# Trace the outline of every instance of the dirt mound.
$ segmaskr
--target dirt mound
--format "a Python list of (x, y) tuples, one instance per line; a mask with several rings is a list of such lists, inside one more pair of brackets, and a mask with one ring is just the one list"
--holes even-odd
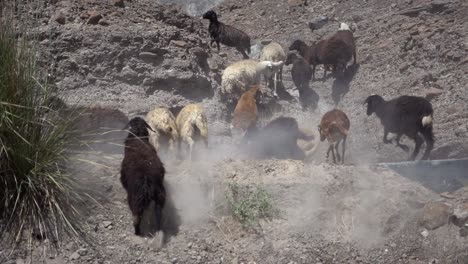
[[(45, 263), (249, 263), (442, 263), (466, 263), (465, 204), (468, 198), (466, 188), (442, 198), (418, 184), (371, 164), (380, 161), (399, 161), (408, 158), (398, 147), (382, 144), (383, 129), (375, 116), (367, 117), (362, 103), (369, 94), (376, 93), (388, 99), (402, 94), (421, 95), (436, 88), (444, 91), (433, 99), (436, 142), (432, 158), (462, 157), (468, 153), (468, 114), (466, 85), (468, 6), (464, 1), (397, 1), (390, 4), (384, 0), (354, 1), (274, 1), (268, 0), (186, 1), (178, 1), (193, 17), (174, 6), (163, 6), (149, 0), (127, 1), (70, 0), (50, 1), (25, 8), (22, 13), (38, 17), (32, 28), (39, 30), (41, 64), (49, 71), (65, 102), (85, 105), (94, 104), (119, 110), (130, 117), (143, 114), (157, 106), (167, 106), (176, 112), (188, 102), (199, 102), (206, 107), (210, 126), (210, 151), (198, 156), (203, 162), (165, 163), (174, 202), (183, 220), (179, 233), (164, 249), (157, 249), (156, 240), (136, 237), (132, 234), (131, 218), (122, 188), (118, 180), (121, 155), (96, 151), (77, 155), (76, 177), (102, 195), (101, 206), (89, 207), (89, 233), (97, 242), (93, 247), (70, 242), (57, 252), (49, 252)], [(272, 161), (233, 160), (228, 121), (230, 115), (216, 97), (222, 71), (229, 64), (242, 58), (236, 50), (222, 46), (220, 54), (208, 47), (207, 23), (198, 15), (215, 4), (220, 20), (248, 32), (253, 40), (252, 57), (257, 59), (263, 42), (278, 41), (286, 51), (294, 39), (302, 39), (311, 43), (336, 31), (340, 22), (350, 23), (355, 29), (358, 65), (350, 68), (344, 79), (327, 78), (321, 81), (322, 67), (316, 70), (317, 80), (310, 85), (320, 99), (315, 109), (302, 112), (290, 74), (290, 67), (285, 67), (283, 89), (275, 109), (260, 106), (261, 124), (281, 114), (296, 117), (301, 127), (315, 130), (323, 113), (335, 107), (345, 110), (351, 121), (345, 167), (324, 164), (327, 144), (320, 145), (311, 164), (288, 160)], [(270, 221), (261, 220), (256, 233), (244, 228), (228, 213), (218, 211), (218, 205), (226, 204), (231, 183), (241, 187), (262, 186), (272, 195), (272, 202), (281, 212)], [(22, 262), (28, 254), (17, 250), (10, 257), (8, 249), (0, 248), (0, 263)], [(32, 255), (34, 260), (50, 241), (44, 241)]]
[[(145, 239), (134, 236), (124, 191), (117, 180), (121, 155), (82, 154), (77, 156), (78, 163), (76, 174), (84, 184), (90, 184), (105, 194), (106, 199), (100, 201), (104, 207), (94, 207), (88, 219), (89, 233), (97, 243), (94, 247), (81, 246), (70, 243), (54, 255), (54, 259), (47, 259), (48, 263), (62, 263), (67, 260), (76, 263), (116, 263), (156, 262), (161, 263), (237, 263), (252, 261), (259, 263), (308, 263), (315, 261), (322, 263), (406, 263), (418, 259), (427, 262), (435, 259), (441, 263), (457, 263), (452, 261), (463, 256), (466, 239), (450, 224), (428, 231), (418, 224), (427, 202), (437, 200), (438, 195), (384, 168), (364, 166), (333, 166), (321, 164), (306, 164), (292, 160), (274, 161), (242, 161), (226, 160), (213, 163), (201, 162), (185, 162), (176, 166), (168, 162), (167, 181), (172, 190), (171, 197), (183, 222), (178, 235), (174, 237), (164, 249), (158, 249), (158, 239)], [(271, 195), (272, 203), (279, 211), (278, 215), (267, 221), (261, 220), (255, 232), (244, 228), (228, 214), (222, 213), (217, 208), (225, 203), (232, 183), (244, 188), (261, 185)], [(450, 240), (450, 249), (440, 247)], [(93, 162), (83, 164), (86, 159)], [(42, 253), (38, 249), (33, 255)]]

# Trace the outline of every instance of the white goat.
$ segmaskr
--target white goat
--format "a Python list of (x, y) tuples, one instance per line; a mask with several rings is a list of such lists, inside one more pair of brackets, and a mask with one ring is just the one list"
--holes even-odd
[[(263, 61), (267, 61), (278, 62), (283, 61), (283, 63), (286, 59), (286, 54), (284, 50), (281, 45), (275, 42), (271, 42), (263, 48), (261, 53), (260, 60)], [(274, 84), (274, 89), (273, 93), (276, 98), (277, 96), (277, 89), (278, 73), (274, 72), (273, 76)], [(265, 79), (267, 87), (268, 87), (271, 80), (271, 76), (266, 76), (265, 74)], [(279, 79), (282, 83), (282, 72), (283, 68), (282, 64), (279, 70)]]
[(260, 84), (262, 74), (270, 77), (278, 71), (283, 66), (284, 62), (282, 61), (277, 62), (267, 61), (258, 61), (247, 59), (249, 60), (241, 60), (230, 65), (223, 71), (221, 87), (221, 98), (226, 101), (233, 103), (237, 102), (242, 93), (246, 91), (250, 87), (256, 84)]

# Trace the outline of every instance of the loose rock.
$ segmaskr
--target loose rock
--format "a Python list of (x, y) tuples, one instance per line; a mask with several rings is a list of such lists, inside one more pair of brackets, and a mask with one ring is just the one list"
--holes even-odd
[(425, 205), (423, 209), (422, 215), (419, 222), (421, 226), (423, 226), (429, 230), (433, 230), (447, 223), (452, 210), (450, 206), (442, 202), (432, 202)]
[(61, 11), (59, 11), (54, 15), (53, 20), (62, 25), (64, 25), (66, 22), (66, 18), (65, 14)]
[(100, 20), (102, 19), (102, 15), (99, 12), (95, 11), (91, 11), (89, 14), (89, 18), (87, 22), (87, 24), (96, 25), (97, 25)]
[(104, 228), (107, 228), (111, 226), (112, 224), (112, 222), (110, 221), (103, 221), (103, 224)]
[(73, 253), (69, 258), (71, 260), (78, 260), (81, 256), (77, 251)]
[(172, 40), (171, 42), (176, 46), (184, 48), (187, 47), (188, 43), (187, 45), (187, 42), (183, 41)]
[(119, 7), (125, 7), (125, 5), (124, 0), (112, 0), (112, 5)]

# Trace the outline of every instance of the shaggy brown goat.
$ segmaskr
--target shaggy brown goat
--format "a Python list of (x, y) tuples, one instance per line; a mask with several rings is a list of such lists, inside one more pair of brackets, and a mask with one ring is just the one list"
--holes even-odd
[(316, 44), (309, 46), (304, 42), (300, 40), (295, 40), (289, 48), (289, 50), (297, 50), (312, 66), (312, 80), (315, 80), (315, 69), (317, 65), (324, 64), (324, 80), (326, 76), (327, 70), (331, 65), (333, 73), (339, 72), (342, 73), (346, 68), (347, 62), (354, 56), (354, 60), (353, 64), (356, 64), (356, 48), (353, 34), (346, 23), (341, 23), (340, 28), (334, 35), (328, 38), (320, 40)]
[[(341, 39), (341, 34), (336, 34), (325, 40), (320, 41), (312, 48), (315, 49), (314, 54), (313, 64), (312, 62), (313, 79), (315, 76), (315, 67), (319, 64), (332, 65), (332, 72), (334, 73), (338, 72), (342, 73), (346, 68), (347, 62), (351, 59), (353, 52), (351, 47), (346, 44), (346, 42)], [(327, 68), (328, 67), (324, 67), (324, 79), (326, 78)]]
[(155, 149), (148, 141), (149, 134), (147, 130), (152, 128), (140, 117), (135, 117), (129, 121), (125, 129), (129, 128), (129, 133), (125, 141), (125, 146), (124, 157), (121, 166), (121, 175), (120, 180), (127, 193), (127, 200), (133, 216), (133, 222), (135, 235), (141, 235), (140, 224), (143, 213), (153, 200), (155, 203), (156, 231), (162, 230), (162, 211), (164, 207), (166, 199), (166, 191), (163, 184), (165, 173), (165, 169), (163, 164), (159, 158)]
[[(258, 91), (261, 91), (261, 85), (253, 85), (248, 91), (244, 92), (238, 102), (234, 111), (233, 120), (231, 126), (231, 131), (234, 132), (240, 132), (240, 138), (243, 138), (247, 130), (251, 129), (256, 126), (258, 116), (258, 112), (256, 102), (256, 96)], [(238, 134), (234, 133), (232, 134)]]
[(355, 65), (357, 61), (356, 52), (356, 47), (355, 40), (353, 35), (353, 31), (350, 29), (349, 25), (345, 23), (341, 23), (339, 29), (335, 34), (338, 38), (345, 42), (352, 51), (353, 57), (353, 65)]
[[(329, 143), (329, 147), (327, 151), (326, 158), (328, 159), (330, 151), (332, 152), (333, 163), (339, 162), (344, 163), (345, 149), (346, 141), (348, 133), (350, 126), (350, 122), (346, 114), (342, 111), (338, 109), (334, 109), (325, 113), (318, 128), (320, 135), (320, 140), (323, 142), (326, 138)], [(342, 140), (342, 158), (339, 153), (338, 146)], [(335, 149), (336, 151), (336, 159), (335, 156)]]
[(189, 159), (192, 160), (192, 155), (193, 147), (194, 143), (202, 139), (207, 149), (208, 147), (208, 124), (206, 115), (204, 110), (202, 106), (198, 104), (190, 104), (183, 107), (177, 116), (176, 122), (179, 132), (181, 139), (179, 142), (179, 152), (181, 147), (182, 142), (188, 143), (189, 149)]

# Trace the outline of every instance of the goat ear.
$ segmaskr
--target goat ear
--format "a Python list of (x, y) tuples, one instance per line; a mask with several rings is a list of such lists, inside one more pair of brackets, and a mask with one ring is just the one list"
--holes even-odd
[(370, 97), (366, 98), (366, 99), (363, 104), (364, 105), (369, 103), (370, 99)]

